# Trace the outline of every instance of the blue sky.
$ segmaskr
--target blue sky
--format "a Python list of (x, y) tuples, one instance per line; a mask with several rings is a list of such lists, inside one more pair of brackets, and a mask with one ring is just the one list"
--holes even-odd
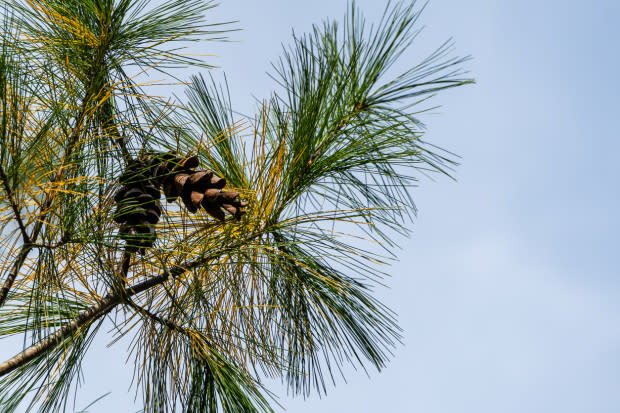
[[(411, 412), (432, 413), (585, 412), (620, 412), (620, 282), (618, 266), (620, 222), (620, 179), (618, 131), (620, 83), (616, 73), (620, 63), (620, 3), (612, 1), (550, 1), (432, 0), (420, 21), (426, 28), (412, 49), (399, 63), (403, 69), (450, 37), (455, 38), (457, 55), (472, 55), (474, 59), (465, 65), (478, 84), (446, 92), (434, 100), (443, 107), (423, 118), (428, 128), (427, 140), (461, 155), (455, 182), (438, 176), (436, 182), (425, 179), (413, 194), (420, 211), (410, 239), (402, 239), (399, 263), (392, 267), (391, 289), (377, 292), (397, 313), (406, 338), (388, 368), (381, 373), (350, 370), (325, 398), (289, 399), (279, 385), (272, 386), (289, 412)], [(219, 45), (205, 43), (205, 51), (220, 54), (213, 62), (226, 72), (234, 102), (241, 111), (252, 111), (252, 96), (267, 97), (274, 85), (265, 73), (290, 38), (291, 28), (303, 33), (326, 16), (342, 18), (347, 1), (230, 0), (210, 12), (213, 20), (239, 19), (243, 31), (231, 35), (238, 43)], [(91, 400), (108, 391), (114, 392), (90, 411), (130, 411), (132, 395), (126, 395), (131, 376), (131, 363), (119, 374), (119, 363), (125, 363), (124, 347), (117, 345), (107, 350), (102, 340), (90, 355), (79, 400)], [(357, 2), (369, 21), (376, 21), (386, 2), (366, 0)]]

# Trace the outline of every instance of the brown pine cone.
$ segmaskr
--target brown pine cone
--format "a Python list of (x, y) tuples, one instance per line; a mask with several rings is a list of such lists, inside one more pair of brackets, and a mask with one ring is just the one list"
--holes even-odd
[(119, 231), (120, 238), (124, 240), (129, 251), (139, 251), (144, 253), (145, 249), (151, 247), (156, 239), (155, 225), (161, 216), (161, 208), (158, 201), (161, 196), (154, 174), (155, 170), (150, 159), (140, 158), (129, 163), (119, 180), (123, 185), (113, 198), (117, 204), (117, 208), (113, 216), (114, 220), (122, 225)]
[(126, 242), (129, 249), (143, 252), (154, 244), (156, 237), (155, 226), (162, 213), (159, 203), (161, 186), (167, 201), (172, 202), (180, 196), (184, 204), (190, 212), (195, 213), (202, 207), (209, 215), (218, 220), (223, 221), (227, 212), (238, 220), (244, 214), (247, 203), (240, 200), (238, 192), (222, 190), (227, 184), (226, 179), (214, 175), (213, 171), (205, 170), (193, 171), (200, 164), (196, 156), (181, 158), (172, 152), (162, 153), (149, 152), (137, 159), (131, 161), (119, 179), (122, 186), (114, 197), (117, 207), (112, 219), (121, 224), (119, 235)]

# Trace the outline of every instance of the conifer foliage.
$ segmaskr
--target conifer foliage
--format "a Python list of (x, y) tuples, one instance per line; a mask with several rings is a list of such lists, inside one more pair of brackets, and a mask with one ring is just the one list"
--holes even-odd
[[(278, 91), (258, 103), (255, 115), (239, 115), (225, 85), (203, 74), (213, 68), (183, 47), (200, 41), (222, 39), (233, 26), (210, 22), (212, 2), (203, 0), (0, 0), (0, 348), (0, 413), (75, 411), (73, 392), (98, 373), (83, 362), (95, 340), (112, 345), (110, 351), (125, 352), (143, 412), (272, 412), (272, 398), (263, 384), (265, 377), (282, 381), (293, 395), (323, 394), (346, 365), (379, 370), (387, 366), (401, 333), (393, 312), (376, 298), (373, 290), (382, 283), (399, 237), (408, 236), (415, 211), (411, 191), (420, 176), (451, 173), (454, 156), (425, 141), (421, 118), (430, 106), (428, 99), (446, 89), (472, 83), (459, 68), (466, 59), (451, 57), (452, 43), (446, 43), (416, 63), (400, 58), (415, 41), (421, 8), (413, 1), (389, 3), (381, 20), (368, 25), (355, 5), (350, 3), (343, 23), (328, 20), (305, 35), (296, 35), (273, 64), (270, 74)], [(186, 95), (162, 97), (160, 88), (169, 78), (182, 79)], [(188, 70), (204, 72), (187, 79)]]

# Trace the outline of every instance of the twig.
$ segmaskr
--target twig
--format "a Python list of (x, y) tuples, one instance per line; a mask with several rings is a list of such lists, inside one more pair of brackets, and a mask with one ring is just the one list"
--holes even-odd
[(76, 241), (71, 239), (69, 233), (65, 232), (61, 237), (60, 241), (57, 242), (52, 244), (46, 244), (32, 243), (33, 248), (50, 249), (56, 249), (71, 242)]
[(165, 326), (171, 330), (177, 331), (186, 335), (189, 336), (189, 335), (186, 329), (182, 327), (167, 319), (161, 317), (138, 305), (129, 299), (126, 303), (128, 305), (134, 309), (138, 312), (143, 314), (157, 322)]
[(28, 243), (23, 245), (12, 267), (11, 271), (7, 277), (2, 288), (0, 290), (0, 307), (2, 307), (5, 302), (9, 292), (17, 276), (17, 275), (27, 256), (32, 249), (32, 244)]
[(8, 177), (5, 172), (3, 167), (0, 164), (0, 179), (2, 179), (4, 188), (7, 194), (8, 199), (10, 204), (12, 208), (17, 222), (23, 237), (24, 243), (26, 244), (31, 242), (30, 238), (27, 232), (24, 224), (18, 207), (13, 196), (13, 191), (12, 191), (8, 181)]

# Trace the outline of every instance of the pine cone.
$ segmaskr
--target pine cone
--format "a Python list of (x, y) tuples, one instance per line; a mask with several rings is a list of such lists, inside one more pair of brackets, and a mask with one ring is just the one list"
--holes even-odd
[(217, 176), (211, 171), (204, 170), (196, 171), (190, 170), (198, 165), (198, 158), (190, 157), (183, 162), (181, 168), (176, 168), (163, 184), (164, 191), (167, 201), (171, 202), (180, 196), (185, 206), (190, 212), (195, 213), (202, 206), (209, 215), (219, 220), (225, 220), (225, 210), (229, 213), (238, 220), (247, 211), (241, 210), (248, 205), (239, 199), (239, 193), (231, 191), (222, 191), (226, 184), (226, 180)]
[(131, 162), (119, 180), (123, 185), (114, 198), (117, 203), (117, 209), (113, 217), (115, 221), (122, 224), (119, 233), (120, 237), (126, 242), (129, 249), (144, 253), (145, 249), (151, 247), (156, 239), (155, 225), (161, 215), (161, 208), (159, 204), (160, 192), (153, 176), (153, 167), (147, 159), (139, 159)]
[(121, 224), (119, 236), (125, 240), (130, 250), (137, 250), (144, 253), (145, 249), (151, 247), (156, 239), (155, 225), (163, 212), (159, 203), (161, 186), (168, 202), (172, 202), (180, 196), (184, 204), (190, 212), (195, 213), (201, 207), (214, 218), (223, 221), (227, 212), (238, 220), (246, 213), (244, 209), (248, 204), (240, 200), (238, 192), (221, 190), (226, 186), (226, 180), (217, 176), (210, 170), (193, 171), (200, 164), (196, 155), (183, 159), (172, 152), (162, 153), (150, 152), (139, 158), (131, 161), (119, 179), (122, 186), (114, 197), (118, 207), (112, 219)]

